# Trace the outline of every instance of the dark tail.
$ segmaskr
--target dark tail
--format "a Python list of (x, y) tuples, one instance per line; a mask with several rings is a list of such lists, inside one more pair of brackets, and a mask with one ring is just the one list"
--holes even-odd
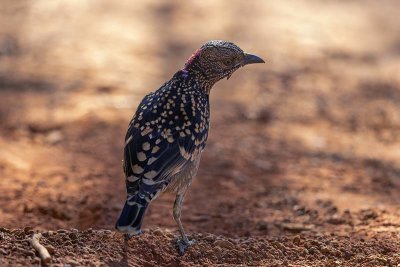
[(128, 198), (124, 206), (120, 216), (116, 224), (115, 228), (119, 231), (127, 233), (131, 235), (136, 235), (141, 233), (141, 227), (144, 215), (148, 205), (148, 202), (143, 198), (141, 198), (136, 195)]

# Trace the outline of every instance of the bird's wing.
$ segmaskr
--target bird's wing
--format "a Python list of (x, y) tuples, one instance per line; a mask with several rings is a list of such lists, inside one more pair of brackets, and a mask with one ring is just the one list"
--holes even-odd
[(190, 124), (185, 127), (176, 128), (175, 125), (184, 125), (184, 116), (168, 116), (175, 119), (172, 124), (168, 119), (161, 121), (156, 121), (157, 118), (151, 110), (143, 109), (146, 105), (146, 101), (152, 103), (151, 99), (146, 100), (147, 96), (139, 106), (138, 110), (129, 127), (125, 140), (126, 142), (124, 152), (124, 169), (126, 176), (126, 183), (129, 196), (139, 193), (150, 201), (154, 197), (167, 186), (172, 176), (180, 172), (185, 165), (195, 160), (195, 159), (202, 150), (207, 136), (207, 132), (194, 131), (194, 125)]

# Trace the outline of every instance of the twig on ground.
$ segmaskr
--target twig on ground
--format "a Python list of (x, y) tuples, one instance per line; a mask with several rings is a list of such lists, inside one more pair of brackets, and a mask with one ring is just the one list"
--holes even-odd
[(51, 259), (51, 257), (47, 249), (42, 245), (41, 245), (39, 241), (42, 236), (41, 233), (37, 233), (32, 235), (31, 244), (34, 249), (39, 253), (40, 258), (41, 258), (43, 263), (47, 264), (50, 263)]

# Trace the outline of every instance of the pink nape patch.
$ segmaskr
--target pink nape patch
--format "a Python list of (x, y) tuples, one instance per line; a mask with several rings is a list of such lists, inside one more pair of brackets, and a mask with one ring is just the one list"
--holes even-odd
[(192, 63), (196, 57), (198, 57), (201, 53), (201, 49), (199, 49), (195, 51), (190, 57), (187, 61), (185, 65), (185, 67)]

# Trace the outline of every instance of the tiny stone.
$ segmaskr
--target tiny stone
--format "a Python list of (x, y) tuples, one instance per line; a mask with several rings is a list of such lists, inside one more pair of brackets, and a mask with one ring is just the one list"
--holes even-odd
[(298, 235), (294, 237), (293, 240), (293, 244), (298, 245), (300, 244), (301, 239), (299, 235)]
[(34, 264), (38, 264), (42, 261), (41, 260), (39, 257), (34, 257), (32, 260), (32, 263)]
[(78, 262), (74, 260), (71, 259), (66, 263), (72, 266), (79, 266), (80, 265), (79, 262)]
[(59, 143), (63, 140), (63, 136), (61, 132), (62, 131), (57, 130), (50, 132), (46, 137), (46, 141), (50, 144), (54, 145)]
[(230, 241), (226, 240), (216, 240), (214, 243), (214, 245), (218, 246), (222, 248), (225, 248), (230, 249), (234, 248), (234, 246)]
[(76, 233), (70, 233), (69, 236), (70, 239), (73, 240), (77, 240), (78, 236)]
[(48, 232), (44, 232), (41, 234), (45, 237), (48, 237), (54, 235), (54, 232), (52, 231), (46, 231)]
[(344, 219), (340, 217), (336, 214), (335, 214), (326, 221), (331, 224), (338, 225), (342, 224), (346, 221)]
[(55, 249), (52, 245), (48, 245), (47, 247), (46, 245), (46, 248), (50, 254), (54, 254), (55, 250)]
[(33, 258), (35, 257), (35, 253), (32, 251), (26, 251), (25, 255), (30, 256)]
[(212, 242), (216, 239), (215, 236), (211, 235), (210, 235), (207, 236), (203, 238), (205, 239), (203, 240)]
[(159, 236), (164, 236), (164, 234), (160, 228), (156, 228), (153, 232), (154, 235)]
[(308, 252), (311, 254), (315, 254), (319, 251), (314, 247), (312, 247), (308, 249)]
[(30, 233), (33, 229), (34, 228), (30, 226), (26, 226), (24, 229), (24, 233), (26, 234)]
[(257, 230), (262, 231), (266, 231), (268, 230), (268, 226), (267, 222), (266, 222), (263, 220), (262, 220), (258, 222), (256, 226)]

